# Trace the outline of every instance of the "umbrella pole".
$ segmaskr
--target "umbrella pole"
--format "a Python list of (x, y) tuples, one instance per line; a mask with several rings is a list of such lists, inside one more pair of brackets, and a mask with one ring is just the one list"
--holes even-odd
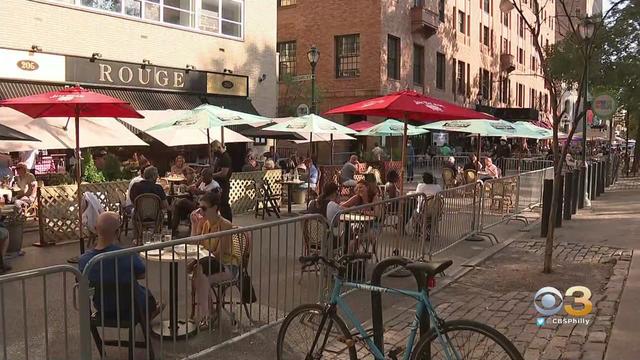
[(334, 163), (334, 141), (333, 134), (330, 134), (331, 148), (331, 153), (330, 164), (333, 165)]
[(75, 174), (76, 172), (77, 194), (78, 217), (79, 231), (79, 238), (80, 254), (83, 254), (85, 251), (85, 246), (83, 238), (82, 210), (81, 208), (82, 200), (80, 185), (81, 185), (81, 165), (80, 150), (79, 135), (80, 137), (79, 128), (79, 118), (80, 110), (78, 106), (76, 106), (75, 123), (75, 129), (76, 145), (75, 149), (76, 165)]
[(224, 147), (225, 142), (224, 144), (224, 126), (221, 126), (221, 142)]
[(482, 135), (478, 134), (477, 139), (478, 144), (477, 145), (477, 158), (479, 163), (480, 163), (481, 155), (481, 136)]
[(406, 157), (407, 155), (406, 151), (408, 136), (408, 126), (407, 121), (405, 115), (403, 134), (402, 150), (401, 152), (402, 156), (402, 160), (401, 162), (402, 166), (401, 173), (400, 194), (404, 194), (404, 177), (406, 170), (406, 165), (407, 161)]
[(210, 129), (208, 128), (206, 129), (207, 137), (207, 149), (209, 165), (210, 167), (212, 164), (212, 155), (210, 146)]
[[(310, 166), (307, 170), (307, 197), (306, 201), (307, 211), (309, 207), (309, 200), (311, 187), (310, 189), (310, 169), (313, 164), (309, 164), (311, 165)], [(309, 141), (310, 145), (309, 154), (309, 158), (312, 158), (313, 134), (311, 131)], [(312, 162), (313, 163), (313, 159)]]

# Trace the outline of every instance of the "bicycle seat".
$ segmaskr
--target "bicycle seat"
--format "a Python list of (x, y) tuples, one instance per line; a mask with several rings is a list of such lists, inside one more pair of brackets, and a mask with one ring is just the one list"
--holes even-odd
[(446, 260), (444, 261), (418, 262), (413, 262), (409, 264), (405, 265), (405, 268), (412, 271), (414, 270), (424, 272), (427, 277), (433, 277), (438, 274), (441, 273), (453, 264), (453, 260)]

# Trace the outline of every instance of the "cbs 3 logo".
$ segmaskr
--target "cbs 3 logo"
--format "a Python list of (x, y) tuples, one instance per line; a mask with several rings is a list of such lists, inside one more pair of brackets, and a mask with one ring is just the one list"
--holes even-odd
[[(591, 312), (593, 305), (591, 301), (592, 293), (587, 287), (581, 286), (573, 286), (566, 290), (564, 297), (573, 297), (573, 304), (564, 304), (563, 295), (559, 290), (553, 287), (544, 287), (537, 291), (534, 297), (534, 306), (539, 313), (545, 316), (551, 316), (557, 314), (563, 307), (567, 314), (576, 317), (585, 316)], [(576, 305), (582, 305), (582, 307), (576, 308)]]

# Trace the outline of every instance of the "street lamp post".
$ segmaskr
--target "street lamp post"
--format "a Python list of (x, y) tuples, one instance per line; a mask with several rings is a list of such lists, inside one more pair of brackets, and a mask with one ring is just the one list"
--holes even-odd
[(308, 60), (311, 67), (311, 113), (315, 114), (317, 112), (316, 93), (316, 67), (318, 63), (320, 55), (320, 52), (315, 45), (312, 45), (310, 49), (307, 53)]
[(587, 114), (588, 106), (587, 102), (588, 94), (588, 85), (591, 41), (595, 28), (595, 23), (587, 16), (578, 26), (580, 35), (585, 42), (585, 78), (583, 88), (584, 88), (582, 104), (584, 111), (582, 131), (583, 130), (582, 142), (583, 158), (583, 162), (586, 167), (587, 159), (587, 140), (586, 142), (587, 134)]

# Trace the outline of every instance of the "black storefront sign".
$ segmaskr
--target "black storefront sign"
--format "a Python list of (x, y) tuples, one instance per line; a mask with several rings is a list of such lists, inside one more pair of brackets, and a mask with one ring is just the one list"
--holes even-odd
[(206, 94), (216, 94), (248, 97), (248, 78), (244, 76), (183, 69), (97, 59), (93, 60), (85, 57), (65, 56), (65, 77), (67, 82), (115, 87), (138, 88)]

